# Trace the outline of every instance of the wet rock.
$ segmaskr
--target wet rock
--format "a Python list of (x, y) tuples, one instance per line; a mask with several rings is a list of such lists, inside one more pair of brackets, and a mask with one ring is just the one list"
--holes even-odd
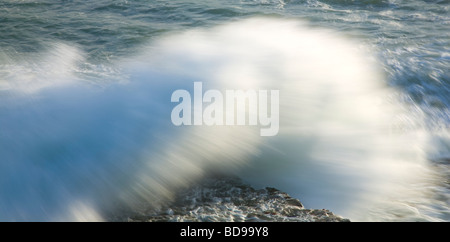
[(321, 222), (349, 222), (349, 220), (336, 215), (327, 210), (311, 209), (306, 209), (299, 200), (291, 197), (287, 194), (275, 188), (268, 187), (264, 189), (257, 190), (248, 185), (243, 183), (240, 179), (233, 177), (222, 177), (220, 178), (207, 178), (191, 188), (181, 191), (173, 202), (136, 214), (130, 214), (122, 218), (121, 221), (146, 222), (184, 222), (239, 222), (243, 221), (254, 222), (276, 221)]

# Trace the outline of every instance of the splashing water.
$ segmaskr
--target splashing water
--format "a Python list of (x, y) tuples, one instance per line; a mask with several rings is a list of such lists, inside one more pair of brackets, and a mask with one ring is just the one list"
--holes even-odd
[[(254, 186), (275, 186), (302, 200), (306, 206), (329, 209), (355, 220), (436, 220), (421, 209), (428, 206), (427, 194), (410, 188), (408, 184), (421, 183), (434, 173), (425, 163), (429, 147), (424, 146), (429, 134), (408, 129), (410, 120), (405, 108), (398, 104), (394, 90), (388, 88), (376, 61), (364, 46), (328, 30), (312, 28), (301, 22), (275, 19), (259, 18), (239, 21), (212, 28), (196, 29), (165, 36), (143, 47), (139, 55), (118, 60), (109, 67), (96, 69), (96, 77), (106, 80), (99, 86), (90, 77), (92, 69), (83, 69), (84, 54), (75, 47), (55, 43), (52, 50), (28, 61), (7, 59), (10, 72), (3, 74), (0, 83), (0, 220), (103, 220), (120, 204), (139, 210), (173, 197), (177, 190), (191, 184), (203, 175), (216, 171), (238, 174)], [(170, 102), (171, 93), (178, 89), (192, 90), (193, 82), (202, 82), (206, 89), (280, 90), (280, 133), (274, 137), (261, 137), (256, 126), (174, 126), (169, 118), (174, 104)]]

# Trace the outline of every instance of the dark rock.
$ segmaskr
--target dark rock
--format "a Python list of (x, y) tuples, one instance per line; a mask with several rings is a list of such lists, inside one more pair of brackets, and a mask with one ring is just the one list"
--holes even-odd
[(277, 189), (269, 187), (260, 190), (256, 190), (250, 186), (243, 183), (239, 178), (224, 177), (219, 178), (207, 178), (196, 185), (188, 189), (179, 192), (177, 198), (172, 202), (157, 208), (148, 209), (148, 211), (137, 214), (129, 214), (115, 221), (151, 222), (174, 221), (214, 222), (221, 221), (225, 222), (238, 221), (248, 221), (252, 222), (263, 221), (289, 221), (312, 222), (348, 222), (349, 220), (336, 215), (327, 210), (305, 209), (300, 201)]

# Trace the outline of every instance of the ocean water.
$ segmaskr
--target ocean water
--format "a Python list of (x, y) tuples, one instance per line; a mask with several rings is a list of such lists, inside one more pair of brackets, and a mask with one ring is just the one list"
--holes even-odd
[[(0, 221), (102, 221), (123, 206), (138, 211), (165, 201), (203, 176), (219, 171), (237, 175), (255, 187), (273, 186), (287, 192), (309, 208), (324, 208), (355, 221), (450, 221), (450, 2), (446, 0), (291, 0), (245, 0), (221, 1), (203, 0), (149, 1), (5, 0), (0, 3)], [(261, 137), (257, 126), (174, 126), (169, 118), (175, 104), (170, 101), (172, 93), (178, 89), (193, 91), (193, 82), (202, 82), (204, 90), (280, 90), (280, 130), (275, 137)]]

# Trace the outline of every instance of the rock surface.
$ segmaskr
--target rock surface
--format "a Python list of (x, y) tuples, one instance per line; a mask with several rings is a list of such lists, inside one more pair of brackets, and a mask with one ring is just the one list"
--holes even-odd
[(133, 222), (242, 222), (246, 221), (253, 222), (264, 222), (268, 221), (279, 222), (283, 221), (292, 222), (349, 222), (349, 220), (336, 215), (329, 211), (324, 209), (307, 209), (302, 205), (300, 201), (277, 189), (268, 187), (264, 189), (256, 190), (243, 182), (237, 178), (224, 177), (226, 178), (207, 178), (193, 187), (180, 192), (175, 200), (171, 203), (163, 205), (157, 209), (151, 209), (145, 212), (140, 213), (127, 216), (122, 220)]

